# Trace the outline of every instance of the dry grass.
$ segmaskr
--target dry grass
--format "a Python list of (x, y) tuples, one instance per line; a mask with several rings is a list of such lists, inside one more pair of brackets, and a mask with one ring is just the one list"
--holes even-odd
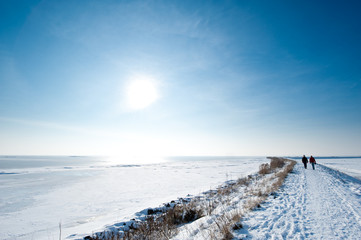
[(177, 233), (177, 226), (194, 221), (204, 216), (205, 212), (203, 205), (199, 204), (199, 200), (195, 199), (188, 202), (186, 200), (182, 203), (178, 204), (164, 212), (159, 213), (158, 211), (148, 210), (148, 215), (145, 220), (130, 225), (128, 229), (121, 232), (106, 232), (94, 234), (93, 236), (89, 236), (84, 239), (88, 240), (139, 240), (137, 239), (146, 240), (150, 240), (157, 239), (161, 240), (165, 239), (169, 239)]
[(270, 162), (270, 167), (271, 169), (282, 168), (286, 163), (285, 159), (273, 157), (270, 157), (271, 161)]
[(261, 206), (260, 204), (267, 198), (264, 196), (260, 196), (262, 197), (258, 197), (250, 198), (245, 202), (244, 207), (245, 210), (248, 211), (254, 210), (254, 209), (262, 207)]
[[(221, 186), (215, 190), (210, 191), (204, 195), (205, 199), (195, 198), (190, 201), (182, 201), (172, 207), (167, 208), (165, 212), (154, 210), (148, 211), (148, 215), (145, 220), (132, 223), (126, 230), (115, 232), (108, 232), (98, 233), (83, 239), (90, 240), (126, 240), (130, 239), (134, 240), (169, 239), (178, 233), (177, 227), (183, 224), (192, 222), (206, 215), (212, 215), (215, 209), (221, 206), (231, 206), (233, 193), (238, 192), (243, 186), (246, 199), (242, 207), (233, 212), (221, 211), (225, 213), (218, 216), (215, 222), (215, 228), (209, 229), (208, 239), (233, 239), (232, 231), (242, 228), (241, 220), (245, 213), (254, 209), (259, 208), (269, 195), (277, 191), (283, 183), (289, 172), (291, 172), (296, 162), (287, 159), (277, 158), (270, 158), (270, 164), (261, 164), (259, 171), (259, 176), (250, 176), (233, 181)], [(270, 176), (265, 174), (275, 173)], [(271, 180), (272, 184), (268, 184)]]
[[(218, 217), (215, 223), (217, 227), (210, 232), (209, 239), (234, 239), (232, 232), (233, 231), (243, 228), (241, 220), (245, 213), (261, 207), (261, 205), (267, 198), (271, 194), (277, 191), (282, 185), (287, 176), (293, 169), (296, 162), (286, 159), (272, 157), (274, 158), (270, 158), (270, 164), (264, 164), (260, 165), (259, 176), (238, 179), (235, 185), (229, 186), (227, 190), (220, 191), (216, 194), (222, 194), (223, 197), (232, 192), (234, 192), (232, 188), (236, 188), (242, 186), (246, 186), (245, 195), (249, 194), (242, 207), (242, 211), (234, 212), (232, 216), (226, 213)], [(266, 174), (275, 173), (272, 175), (266, 175)], [(272, 181), (272, 185), (268, 183)], [(251, 181), (253, 181), (251, 186)]]
[[(218, 228), (218, 230), (223, 240), (230, 240), (234, 238), (234, 237), (231, 230), (230, 226), (232, 225), (232, 220), (226, 215), (221, 215), (215, 222), (215, 223)], [(217, 235), (217, 239), (219, 239), (218, 237)]]
[[(293, 169), (296, 162), (292, 160), (280, 158), (276, 158), (272, 157), (270, 165), (266, 164), (261, 164), (259, 174), (264, 175), (276, 170), (275, 174), (270, 177), (269, 179), (265, 179), (256, 185), (259, 187), (253, 188), (248, 190), (252, 197), (248, 198), (243, 206), (245, 211), (252, 211), (253, 209), (261, 207), (261, 204), (266, 200), (268, 196), (274, 194), (282, 185), (284, 181), (287, 176)], [(233, 223), (233, 230), (237, 230), (242, 227), (241, 221), (237, 221), (239, 222)], [(273, 180), (272, 184), (265, 187), (265, 181)]]
[(258, 173), (262, 175), (269, 174), (271, 171), (270, 166), (267, 162), (266, 164), (261, 164), (259, 167), (259, 169)]
[[(271, 158), (271, 164), (273, 160), (275, 162), (274, 165), (275, 166), (280, 166), (285, 167), (281, 170), (276, 172), (274, 176), (274, 180), (275, 179), (271, 186), (268, 188), (267, 189), (266, 194), (274, 193), (276, 191), (282, 186), (285, 179), (289, 173), (293, 170), (294, 166), (296, 163), (296, 161), (280, 158)], [(281, 160), (284, 163), (280, 163)]]
[(233, 231), (236, 230), (243, 228), (243, 226), (241, 222), (240, 222), (244, 214), (240, 209), (237, 209), (230, 212), (218, 216), (214, 222), (214, 226), (209, 229), (208, 230), (208, 236), (203, 236), (204, 239), (212, 239), (216, 240), (220, 239), (227, 240), (234, 239)]
[(248, 186), (250, 182), (250, 181), (252, 178), (252, 176), (247, 176), (249, 177), (239, 178), (237, 181), (237, 185), (240, 186)]
[(274, 157), (269, 157), (270, 161), (270, 164), (266, 163), (267, 164), (261, 164), (259, 168), (259, 174), (262, 175), (268, 174), (273, 172), (280, 168), (283, 168), (288, 160), (286, 159)]
[(148, 216), (146, 220), (142, 222), (134, 229), (125, 233), (124, 240), (127, 239), (168, 239), (173, 235), (176, 233), (176, 226), (174, 223), (172, 218), (167, 214), (160, 217), (152, 216)]

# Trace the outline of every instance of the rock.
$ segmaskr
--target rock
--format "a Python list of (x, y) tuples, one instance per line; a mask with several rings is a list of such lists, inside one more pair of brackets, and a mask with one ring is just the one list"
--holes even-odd
[(152, 210), (151, 208), (147, 210), (147, 214), (150, 215), (154, 214), (155, 213), (153, 209)]

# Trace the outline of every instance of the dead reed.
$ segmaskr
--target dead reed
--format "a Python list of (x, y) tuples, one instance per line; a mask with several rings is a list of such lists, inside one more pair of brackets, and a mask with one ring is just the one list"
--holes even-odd
[(296, 162), (291, 160), (272, 157), (269, 164), (261, 164), (259, 171), (259, 175), (245, 177), (234, 181), (230, 181), (214, 190), (205, 193), (203, 198), (195, 198), (178, 202), (161, 210), (150, 209), (145, 219), (141, 221), (134, 221), (127, 228), (122, 231), (113, 231), (98, 233), (85, 237), (84, 240), (136, 240), (169, 239), (178, 233), (178, 226), (192, 222), (206, 215), (212, 215), (215, 210), (220, 206), (230, 206), (232, 203), (232, 194), (239, 192), (241, 188), (244, 188), (243, 195), (248, 196), (240, 208), (232, 212), (222, 211), (223, 213), (217, 216), (215, 223), (215, 227), (209, 230), (208, 239), (233, 239), (232, 231), (242, 228), (241, 220), (245, 213), (261, 206), (262, 202), (264, 202), (269, 195), (277, 191), (283, 183), (289, 172), (291, 172)]

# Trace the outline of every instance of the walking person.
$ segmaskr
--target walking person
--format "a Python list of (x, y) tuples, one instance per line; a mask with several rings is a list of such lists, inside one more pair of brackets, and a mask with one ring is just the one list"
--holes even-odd
[(311, 155), (310, 158), (310, 160), (309, 160), (312, 165), (313, 170), (315, 170), (315, 166), (316, 162), (314, 157)]
[(307, 169), (307, 164), (308, 160), (306, 156), (305, 158), (305, 154), (304, 156), (303, 154), (302, 161), (304, 165), (304, 168)]

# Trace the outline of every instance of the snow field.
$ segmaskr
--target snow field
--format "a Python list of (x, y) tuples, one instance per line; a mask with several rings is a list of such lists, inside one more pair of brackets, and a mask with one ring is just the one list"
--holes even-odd
[(271, 174), (263, 175), (255, 175), (244, 185), (240, 185), (235, 188), (233, 188), (230, 194), (222, 194), (220, 202), (210, 214), (191, 223), (179, 228), (179, 233), (171, 239), (177, 240), (186, 239), (233, 239), (234, 237), (233, 231), (243, 227), (241, 220), (247, 213), (256, 208), (260, 207), (260, 204), (266, 199), (268, 195), (276, 191), (282, 184), (288, 172), (292, 170), (293, 165), (289, 160), (283, 168), (276, 168)]
[(344, 174), (321, 165), (316, 165), (316, 170), (308, 169), (304, 169), (302, 164), (296, 164), (294, 171), (286, 180), (284, 187), (273, 197), (269, 197), (266, 203), (259, 209), (247, 215), (242, 222), (244, 228), (234, 232), (234, 236), (238, 239), (360, 239), (361, 235), (361, 186), (360, 181)]
[(320, 157), (317, 159), (317, 163), (319, 163), (325, 166), (335, 170), (338, 170), (348, 175), (358, 179), (361, 180), (361, 157), (348, 157), (344, 158), (340, 157), (329, 157), (331, 158), (324, 157)]
[(255, 174), (236, 180), (230, 180), (220, 186), (215, 190), (210, 190), (198, 196), (192, 197), (182, 198), (157, 208), (146, 209), (136, 214), (136, 218), (127, 222), (121, 222), (107, 227), (106, 232), (99, 232), (85, 239), (99, 239), (106, 240), (122, 238), (129, 239), (222, 239), (228, 239), (233, 238), (231, 231), (232, 228), (236, 229), (241, 227), (240, 221), (244, 214), (256, 207), (265, 200), (268, 194), (277, 190), (282, 184), (284, 178), (293, 167), (290, 161), (286, 161), (286, 165), (280, 168), (268, 164), (269, 170), (273, 173), (265, 175)]
[[(264, 157), (183, 157), (149, 164), (135, 165), (127, 160), (126, 164), (122, 164), (122, 159), (111, 161), (102, 159), (89, 163), (87, 156), (84, 160), (78, 158), (60, 157), (51, 158), (45, 157), (40, 157), (41, 164), (37, 164), (37, 158), (16, 157), (11, 168), (2, 168), (0, 172), (17, 174), (0, 174), (0, 240), (25, 240), (32, 239), (40, 240), (59, 239), (59, 222), (62, 227), (62, 236), (66, 239), (78, 239), (112, 227), (119, 228), (132, 219), (139, 217), (134, 214), (142, 210), (159, 205), (189, 194), (194, 196), (211, 189), (215, 188), (227, 180), (235, 179), (239, 176), (246, 176), (255, 172), (260, 164), (269, 161)], [(35, 164), (38, 168), (25, 168), (16, 170), (18, 159), (20, 166), (23, 159), (29, 166)], [(0, 169), (2, 160), (0, 156)], [(56, 162), (56, 166), (51, 165)]]

